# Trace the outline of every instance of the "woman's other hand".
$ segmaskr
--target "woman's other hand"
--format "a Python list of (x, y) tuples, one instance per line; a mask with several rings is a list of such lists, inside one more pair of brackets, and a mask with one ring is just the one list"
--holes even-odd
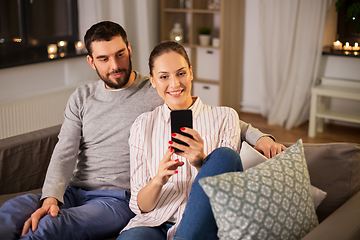
[(184, 165), (184, 162), (179, 161), (179, 159), (173, 160), (171, 158), (172, 153), (173, 155), (174, 150), (169, 145), (169, 147), (165, 154), (163, 158), (159, 163), (159, 168), (157, 173), (153, 179), (154, 183), (156, 183), (162, 186), (166, 184), (172, 175), (178, 173), (177, 169), (183, 165)]
[(137, 201), (139, 209), (143, 212), (149, 212), (153, 210), (156, 206), (160, 198), (162, 188), (168, 181), (171, 176), (177, 173), (177, 168), (185, 164), (177, 160), (172, 160), (171, 157), (174, 151), (173, 149), (169, 147), (165, 154), (163, 158), (160, 162), (158, 171), (154, 178), (150, 180), (148, 184), (140, 190), (137, 197)]

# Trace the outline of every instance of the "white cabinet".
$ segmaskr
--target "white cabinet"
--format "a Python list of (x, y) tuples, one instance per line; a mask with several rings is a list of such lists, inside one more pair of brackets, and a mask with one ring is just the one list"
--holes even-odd
[(219, 96), (219, 86), (218, 84), (214, 84), (198, 82), (194, 82), (193, 85), (193, 95), (196, 96), (200, 97), (200, 98), (204, 104), (216, 106), (218, 106), (220, 105)]
[(196, 50), (197, 51), (196, 58), (196, 78), (199, 79), (206, 80), (210, 80), (219, 82), (220, 74), (220, 50), (218, 49), (207, 48), (197, 47)]

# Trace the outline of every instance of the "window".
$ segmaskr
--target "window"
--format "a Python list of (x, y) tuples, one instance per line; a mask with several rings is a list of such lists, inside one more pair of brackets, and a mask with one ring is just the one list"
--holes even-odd
[(69, 53), (74, 52), (73, 45), (78, 39), (78, 25), (77, 0), (0, 0), (0, 64), (5, 65), (9, 64), (18, 65), (39, 61), (42, 59), (47, 59), (47, 45), (67, 40)]
[[(360, 43), (360, 28), (356, 30), (357, 25), (360, 24), (360, 15), (358, 14), (355, 16), (349, 16), (348, 17), (347, 12), (350, 6), (353, 10), (357, 3), (359, 7), (360, 5), (360, 0), (345, 0), (339, 9), (338, 14), (338, 24), (337, 28), (338, 34), (338, 40), (343, 43), (348, 42), (352, 45), (356, 42)], [(345, 19), (349, 18), (349, 20)]]

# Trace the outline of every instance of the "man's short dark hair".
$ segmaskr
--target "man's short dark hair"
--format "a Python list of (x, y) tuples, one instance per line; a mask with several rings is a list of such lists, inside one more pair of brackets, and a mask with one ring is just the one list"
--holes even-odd
[(90, 27), (87, 31), (84, 37), (84, 39), (85, 45), (89, 55), (92, 56), (91, 42), (95, 41), (110, 41), (113, 37), (117, 36), (121, 36), (127, 47), (128, 45), (127, 36), (126, 32), (119, 24), (109, 21), (103, 21), (98, 23), (97, 23)]

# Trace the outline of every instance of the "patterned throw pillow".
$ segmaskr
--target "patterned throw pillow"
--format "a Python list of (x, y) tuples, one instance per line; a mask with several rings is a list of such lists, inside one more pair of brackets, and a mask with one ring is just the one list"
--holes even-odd
[[(240, 153), (240, 157), (242, 162), (243, 168), (244, 171), (268, 160), (267, 158), (256, 150), (245, 141), (243, 141), (241, 146)], [(311, 186), (311, 191), (315, 208), (316, 209), (321, 203), (325, 198), (327, 195), (327, 193), (316, 187), (312, 185)]]
[(218, 228), (218, 238), (223, 239), (300, 239), (318, 225), (318, 221), (315, 210), (310, 190), (310, 180), (301, 140), (273, 158), (250, 169), (245, 172), (233, 172), (221, 174), (216, 176), (203, 178), (198, 181), (209, 198), (212, 209)]

